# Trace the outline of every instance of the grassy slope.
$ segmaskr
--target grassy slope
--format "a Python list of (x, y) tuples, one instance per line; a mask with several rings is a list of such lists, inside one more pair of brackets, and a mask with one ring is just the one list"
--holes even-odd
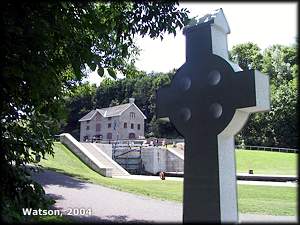
[[(90, 169), (84, 164), (64, 146), (57, 142), (54, 147), (55, 153), (55, 158), (49, 157), (49, 160), (42, 160), (40, 164), (44, 167), (68, 174), (81, 179), (91, 182), (114, 188), (120, 190), (152, 197), (160, 199), (182, 202), (183, 183), (179, 181), (158, 180), (156, 181), (129, 180), (125, 179), (109, 178), (103, 177)], [(253, 186), (247, 185), (238, 185), (238, 191), (239, 197), (238, 201), (239, 207), (239, 211), (243, 213), (252, 213), (274, 215), (296, 215), (296, 188), (288, 187)]]
[[(57, 142), (54, 147), (55, 152), (55, 156), (54, 160), (50, 155), (48, 160), (42, 160), (40, 164), (46, 168), (52, 169), (56, 171), (65, 173), (78, 178), (91, 182), (114, 188), (120, 190), (128, 191), (134, 193), (141, 194), (154, 197), (155, 198), (172, 200), (179, 201), (178, 196), (179, 193), (182, 193), (182, 182), (172, 181), (165, 180), (165, 181), (158, 180), (156, 181), (152, 181), (132, 180), (112, 178), (107, 178), (100, 175), (91, 169), (83, 163), (70, 151), (64, 146)], [(170, 192), (162, 193), (162, 190), (170, 190)]]
[(237, 171), (240, 172), (247, 173), (250, 169), (254, 170), (254, 174), (266, 174), (287, 175), (296, 175), (297, 167), (297, 154), (293, 153), (266, 152), (264, 151), (254, 151), (236, 150)]

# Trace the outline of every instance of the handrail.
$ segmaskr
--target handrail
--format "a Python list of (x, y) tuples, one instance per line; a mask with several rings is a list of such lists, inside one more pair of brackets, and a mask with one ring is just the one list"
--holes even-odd
[[(248, 145), (235, 145), (236, 150), (238, 148), (246, 150), (250, 150), (269, 151), (279, 152), (294, 153), (298, 153), (299, 149), (290, 148), (284, 147), (275, 147)], [(144, 147), (143, 142), (144, 141), (148, 139), (135, 139), (137, 140), (123, 139), (125, 140), (112, 141), (114, 140), (108, 141), (100, 141), (100, 143), (109, 143), (113, 145), (115, 145), (119, 147), (128, 147), (132, 148), (137, 147)], [(165, 142), (165, 144), (175, 144), (179, 142), (183, 142), (184, 144), (184, 139), (176, 138), (177, 139), (157, 138), (156, 139), (161, 141), (158, 143), (155, 143), (155, 146), (161, 146), (161, 142), (163, 139)], [(141, 143), (142, 144), (137, 144), (137, 143)]]
[(288, 148), (269, 147), (265, 146), (257, 146), (241, 145), (237, 145), (235, 146), (236, 150), (238, 148), (242, 150), (250, 150), (267, 151), (282, 152), (289, 153), (298, 153), (299, 151), (298, 149)]

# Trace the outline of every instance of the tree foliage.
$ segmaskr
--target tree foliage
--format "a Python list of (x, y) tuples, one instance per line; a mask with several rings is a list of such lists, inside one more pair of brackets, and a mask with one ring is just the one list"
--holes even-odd
[[(70, 108), (70, 112), (68, 115), (68, 120), (66, 124), (63, 128), (63, 132), (68, 132), (78, 139), (80, 132), (78, 119), (91, 110), (97, 108), (103, 108), (121, 104), (128, 103), (128, 99), (132, 97), (135, 98), (135, 103), (145, 115), (147, 118), (145, 122), (145, 134), (147, 137), (152, 136), (174, 138), (179, 136), (173, 125), (169, 122), (165, 122), (157, 119), (155, 115), (156, 107), (156, 90), (165, 85), (169, 84), (175, 71), (171, 71), (170, 73), (160, 73), (146, 74), (145, 72), (134, 70), (131, 74), (135, 73), (135, 75), (120, 80), (104, 79), (96, 90), (96, 94), (94, 96), (92, 92), (87, 92), (86, 89), (82, 90), (79, 86), (75, 96), (67, 99), (66, 108)], [(92, 88), (92, 86), (86, 83), (84, 86)], [(78, 99), (88, 99), (87, 103)]]
[(297, 47), (295, 46), (290, 47), (288, 46), (278, 45), (274, 45), (269, 48), (266, 49), (263, 54), (264, 55), (263, 60), (262, 66), (263, 68), (263, 72), (269, 75), (273, 85), (279, 86), (284, 83), (291, 80), (296, 79), (297, 79), (297, 72), (298, 64)]
[[(247, 60), (235, 61), (246, 69), (250, 67), (258, 69), (259, 68), (270, 77), (271, 107), (270, 112), (256, 113), (251, 115), (247, 124), (237, 136), (236, 140), (239, 144), (243, 141), (248, 145), (258, 145), (284, 147), (297, 147), (298, 133), (296, 128), (297, 120), (296, 105), (298, 100), (297, 91), (297, 78), (296, 74), (298, 70), (296, 50), (296, 46), (287, 47), (289, 46), (274, 45), (261, 52), (257, 45), (252, 43), (248, 43), (232, 47), (235, 50), (230, 52), (232, 59), (240, 59), (245, 56)], [(136, 99), (136, 103), (147, 117), (145, 125), (145, 135), (150, 136), (174, 138), (180, 137), (171, 123), (159, 120), (155, 117), (155, 111), (156, 107), (155, 102), (155, 93), (158, 88), (169, 83), (176, 70), (167, 74), (159, 73), (153, 73), (147, 74), (134, 68), (131, 72), (129, 78), (115, 81), (108, 79), (104, 80), (97, 89), (93, 107), (100, 108), (128, 102), (128, 98), (133, 97)], [(77, 131), (76, 137), (79, 137), (79, 123), (74, 119), (72, 130), (65, 130), (71, 133)], [(73, 115), (68, 115), (71, 117), (76, 117), (82, 108), (87, 107), (84, 105), (76, 105), (78, 113)], [(253, 49), (248, 52), (248, 48)]]
[(262, 50), (257, 46), (259, 45), (249, 42), (244, 44), (235, 45), (230, 52), (230, 59), (234, 62), (238, 63), (239, 65), (243, 70), (248, 69), (254, 69), (261, 70), (262, 59), (263, 57), (260, 51)]
[(61, 127), (64, 127), (65, 132), (66, 131), (70, 131), (69, 133), (75, 137), (75, 138), (79, 138), (79, 131), (80, 133), (79, 127), (74, 128), (74, 124), (77, 124), (79, 119), (93, 109), (95, 101), (96, 89), (96, 85), (89, 85), (88, 83), (84, 83), (79, 85), (65, 98), (65, 103), (66, 115), (65, 119), (61, 121)]
[[(64, 96), (68, 94), (85, 75), (85, 64), (93, 70), (97, 68), (101, 76), (106, 69), (113, 78), (117, 71), (125, 71), (137, 52), (134, 40), (135, 35), (148, 35), (153, 38), (163, 38), (163, 33), (174, 33), (174, 29), (183, 27), (188, 21), (187, 10), (178, 8), (177, 3), (169, 2), (105, 2), (76, 1), (51, 3), (46, 1), (38, 2), (13, 2), (1, 1), (1, 32), (3, 36), (0, 49), (2, 54), (0, 85), (0, 100), (1, 106), (0, 119), (1, 147), (0, 164), (5, 176), (1, 176), (1, 210), (15, 212), (15, 205), (25, 206), (27, 202), (19, 196), (25, 190), (35, 192), (26, 188), (25, 182), (19, 182), (25, 175), (22, 171), (22, 165), (34, 162), (34, 158), (30, 152), (36, 155), (52, 154), (52, 147), (53, 137), (63, 116)], [(90, 102), (86, 94), (76, 101)], [(10, 214), (6, 214), (4, 219), (11, 218)], [(88, 92), (84, 87), (81, 91)], [(88, 104), (85, 109), (89, 108)]]
[(284, 147), (298, 148), (298, 139), (299, 137), (296, 125), (298, 120), (296, 108), (298, 100), (297, 79), (298, 66), (297, 61), (297, 46), (293, 46), (273, 45), (266, 49), (261, 53), (259, 48), (253, 43), (235, 45), (230, 53), (232, 59), (244, 69), (249, 69), (249, 66), (256, 69), (260, 68), (261, 71), (269, 76), (270, 80), (270, 94), (271, 108), (269, 112), (259, 113), (250, 116), (250, 118), (247, 124), (237, 137), (237, 141), (240, 142), (244, 140), (245, 144), (252, 145), (258, 145)]

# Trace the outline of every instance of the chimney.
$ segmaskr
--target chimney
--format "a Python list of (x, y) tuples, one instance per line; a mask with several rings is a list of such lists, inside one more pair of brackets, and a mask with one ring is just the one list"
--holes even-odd
[(133, 104), (135, 100), (135, 98), (129, 98), (129, 103)]

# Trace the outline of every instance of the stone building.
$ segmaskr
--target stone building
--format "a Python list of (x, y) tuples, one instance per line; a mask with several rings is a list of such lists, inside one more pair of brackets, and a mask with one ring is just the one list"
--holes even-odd
[(103, 140), (135, 139), (144, 138), (144, 121), (146, 117), (141, 111), (134, 103), (134, 98), (129, 98), (129, 103), (107, 108), (97, 109), (93, 110), (87, 114), (79, 120), (80, 124), (80, 141), (90, 140), (93, 138), (99, 138)]

